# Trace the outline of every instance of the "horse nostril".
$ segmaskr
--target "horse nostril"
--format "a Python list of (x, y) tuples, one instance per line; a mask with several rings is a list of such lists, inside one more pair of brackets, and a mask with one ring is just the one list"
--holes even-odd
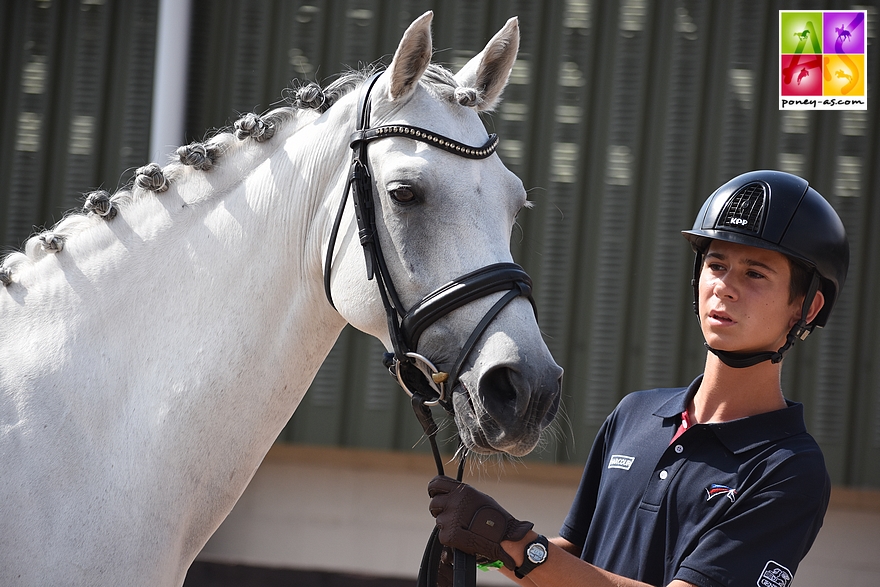
[(499, 365), (487, 371), (480, 379), (478, 387), (480, 400), (487, 415), (503, 428), (509, 428), (508, 432), (514, 432), (518, 427), (528, 425), (528, 422), (539, 423), (542, 429), (552, 422), (560, 406), (562, 375), (561, 369), (531, 376), (525, 375), (515, 368)]
[(517, 386), (515, 382), (517, 376), (516, 372), (508, 367), (500, 366), (493, 368), (482, 376), (479, 387), (481, 399), (487, 411), (496, 418), (506, 411), (515, 411), (518, 397)]

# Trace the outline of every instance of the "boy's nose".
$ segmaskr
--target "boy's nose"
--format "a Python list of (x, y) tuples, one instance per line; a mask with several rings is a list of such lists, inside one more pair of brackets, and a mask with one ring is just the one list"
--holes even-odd
[(717, 297), (722, 298), (737, 299), (737, 291), (736, 284), (732, 283), (732, 279), (728, 274), (715, 280), (714, 287), (714, 292)]

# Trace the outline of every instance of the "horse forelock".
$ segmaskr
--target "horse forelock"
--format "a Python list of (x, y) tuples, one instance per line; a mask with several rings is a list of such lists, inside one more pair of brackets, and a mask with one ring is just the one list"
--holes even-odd
[[(30, 265), (47, 255), (61, 252), (66, 242), (91, 227), (113, 219), (138, 198), (167, 191), (172, 183), (182, 188), (199, 173), (209, 172), (223, 160), (247, 153), (254, 157), (267, 146), (263, 145), (279, 135), (289, 136), (328, 110), (339, 100), (359, 88), (379, 68), (372, 66), (344, 72), (324, 88), (315, 83), (297, 83), (284, 93), (287, 104), (260, 115), (248, 113), (239, 118), (233, 125), (219, 130), (204, 141), (182, 146), (176, 150), (176, 159), (163, 166), (152, 163), (137, 169), (129, 182), (112, 194), (104, 190), (97, 190), (85, 195), (83, 209), (68, 212), (65, 217), (51, 228), (32, 235), (21, 250), (0, 257), (0, 285), (9, 287), (14, 281), (14, 275), (21, 267)], [(476, 104), (477, 90), (460, 87), (450, 71), (441, 65), (431, 63), (419, 83), (438, 100), (468, 107)]]

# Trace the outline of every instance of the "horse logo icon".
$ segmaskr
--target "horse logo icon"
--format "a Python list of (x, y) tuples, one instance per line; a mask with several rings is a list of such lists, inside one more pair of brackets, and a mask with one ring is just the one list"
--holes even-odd
[(803, 78), (809, 76), (809, 72), (806, 68), (802, 68), (797, 78), (797, 83), (799, 86)]

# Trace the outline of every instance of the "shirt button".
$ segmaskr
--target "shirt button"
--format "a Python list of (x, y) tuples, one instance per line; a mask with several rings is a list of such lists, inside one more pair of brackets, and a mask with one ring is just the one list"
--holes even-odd
[(669, 473), (665, 470), (663, 470), (659, 473), (659, 477), (661, 480), (665, 480), (667, 478), (668, 474)]
[(678, 454), (680, 454), (682, 453), (684, 449), (682, 445), (679, 444), (674, 447), (674, 451)]

